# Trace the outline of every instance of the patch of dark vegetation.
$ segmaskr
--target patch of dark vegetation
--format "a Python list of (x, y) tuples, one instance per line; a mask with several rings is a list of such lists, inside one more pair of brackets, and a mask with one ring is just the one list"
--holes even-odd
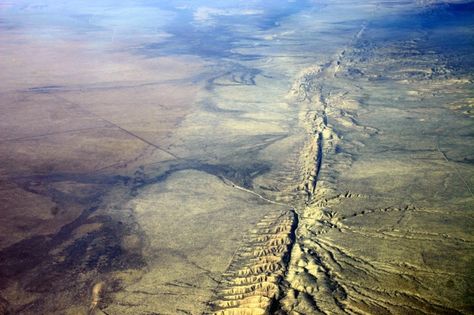
[(461, 161), (464, 163), (470, 164), (474, 164), (474, 158), (466, 157)]
[(224, 177), (230, 179), (237, 184), (246, 188), (252, 188), (252, 183), (254, 178), (267, 172), (271, 169), (269, 165), (264, 163), (256, 162), (252, 162), (254, 163), (249, 163), (238, 168), (234, 168), (230, 166), (226, 165), (221, 166), (211, 165), (202, 165), (201, 170), (219, 177)]
[(69, 246), (61, 253), (66, 259), (57, 265), (58, 269), (70, 270), (75, 269), (79, 271), (97, 270), (100, 274), (118, 270), (131, 269), (138, 269), (146, 266), (143, 258), (135, 253), (129, 253), (122, 247), (121, 240), (125, 234), (130, 234), (127, 230), (127, 225), (113, 221), (106, 217), (102, 217), (99, 221), (103, 226), (99, 229), (89, 233)]
[[(135, 224), (124, 224), (107, 216), (96, 216), (92, 219), (84, 219), (96, 210), (87, 208), (82, 216), (72, 223), (62, 228), (60, 232), (51, 237), (35, 237), (18, 243), (0, 252), (1, 259), (0, 264), (0, 287), (4, 288), (11, 280), (19, 280), (24, 290), (31, 293), (52, 294), (60, 292), (74, 292), (72, 299), (81, 299), (81, 295), (87, 294), (94, 279), (98, 274), (105, 278), (109, 272), (128, 269), (142, 269), (146, 264), (140, 252), (135, 250), (130, 251), (123, 247), (122, 241), (126, 235), (140, 235)], [(73, 234), (80, 225), (95, 223), (101, 224), (97, 229), (85, 233), (75, 240)], [(31, 311), (43, 309), (42, 301), (36, 301), (26, 307)], [(61, 250), (56, 250), (68, 242), (72, 243)]]
[(242, 163), (238, 164), (213, 164), (196, 161), (187, 161), (170, 166), (168, 170), (157, 176), (146, 175), (140, 170), (135, 173), (137, 177), (136, 179), (131, 179), (131, 196), (137, 196), (140, 190), (141, 189), (149, 185), (164, 181), (175, 172), (187, 170), (195, 170), (204, 172), (221, 178), (224, 177), (231, 180), (237, 184), (248, 188), (252, 187), (252, 182), (254, 178), (270, 171), (271, 167), (269, 164), (254, 161), (253, 163), (246, 160)]
[(43, 260), (48, 256), (47, 249), (44, 245), (49, 243), (49, 238), (44, 236), (38, 236), (33, 238), (24, 240), (17, 243), (1, 251), (0, 252), (0, 288), (4, 289), (7, 285), (10, 279), (27, 270), (30, 270)]
[(208, 163), (197, 160), (184, 160), (176, 164), (168, 165), (167, 170), (160, 172), (159, 175), (154, 176), (146, 169), (142, 167), (137, 169), (133, 177), (128, 178), (124, 183), (130, 187), (130, 197), (136, 197), (142, 189), (149, 185), (155, 184), (163, 181), (176, 172), (188, 170), (195, 170), (205, 172), (220, 178), (224, 177), (231, 180), (241, 186), (248, 188), (252, 187), (253, 179), (271, 170), (271, 165), (266, 163), (259, 162), (252, 156), (261, 149), (282, 138), (281, 136), (270, 138), (265, 136), (261, 138), (268, 140), (260, 147), (258, 147), (254, 150), (247, 150), (244, 156), (235, 156), (230, 162), (223, 164), (216, 164)]
[[(64, 174), (57, 174), (50, 176), (16, 178), (16, 182), (27, 191), (49, 197), (57, 204), (50, 211), (56, 215), (73, 204), (85, 206), (83, 212), (73, 221), (65, 225), (55, 234), (44, 236), (37, 236), (23, 240), (0, 251), (0, 288), (6, 288), (14, 281), (18, 281), (22, 289), (33, 294), (40, 293), (45, 297), (22, 306), (13, 311), (40, 314), (43, 310), (52, 308), (48, 303), (56, 298), (47, 296), (61, 292), (63, 303), (77, 303), (77, 301), (87, 301), (90, 289), (97, 277), (106, 278), (110, 272), (128, 269), (141, 269), (146, 265), (141, 250), (143, 243), (139, 227), (130, 214), (126, 217), (103, 215), (97, 211), (101, 208), (103, 196), (112, 188), (127, 183), (132, 187), (141, 184), (140, 178), (143, 174), (143, 170), (138, 168), (135, 179), (121, 176), (87, 176)], [(71, 181), (78, 183), (101, 183), (93, 186), (97, 190), (92, 189), (83, 194), (77, 192), (65, 193), (54, 188), (54, 182)], [(130, 235), (139, 240), (126, 249), (123, 240)]]
[(235, 63), (230, 64), (225, 68), (230, 68), (230, 70), (220, 73), (215, 76), (208, 79), (207, 84), (207, 89), (212, 90), (216, 86), (242, 86), (240, 85), (252, 86), (256, 85), (255, 79), (258, 75), (262, 75), (262, 71), (258, 69), (254, 68), (246, 67), (241, 64)]

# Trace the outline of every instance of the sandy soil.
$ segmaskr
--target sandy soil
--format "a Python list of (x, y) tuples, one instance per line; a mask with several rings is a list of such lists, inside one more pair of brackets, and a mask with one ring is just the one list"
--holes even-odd
[(0, 5), (0, 149), (0, 314), (390, 314), (470, 314), (474, 306), (472, 298), (474, 154), (472, 108), (473, 90), (472, 5), (459, 1), (370, 1), (292, 2), (278, 6), (258, 1), (243, 8), (235, 3), (118, 4), (103, 0), (87, 8), (73, 1), (59, 5), (47, 2)]

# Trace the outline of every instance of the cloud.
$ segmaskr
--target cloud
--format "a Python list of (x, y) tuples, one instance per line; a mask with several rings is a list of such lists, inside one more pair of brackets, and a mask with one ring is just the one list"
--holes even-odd
[(248, 15), (258, 15), (263, 13), (263, 10), (245, 9), (240, 9), (234, 8), (222, 9), (207, 7), (200, 7), (193, 13), (194, 20), (198, 23), (203, 24), (210, 25), (214, 24), (214, 18), (220, 16)]

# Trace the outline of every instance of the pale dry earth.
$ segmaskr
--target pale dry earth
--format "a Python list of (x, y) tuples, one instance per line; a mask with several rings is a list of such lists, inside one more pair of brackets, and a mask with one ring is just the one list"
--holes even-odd
[(465, 1), (294, 1), (277, 7), (257, 1), (250, 4), (176, 1), (168, 5), (145, 1), (116, 5), (105, 0), (86, 8), (76, 1), (60, 5), (49, 1), (0, 3), (0, 205), (0, 314), (469, 314), (474, 312), (473, 291), (473, 115), (473, 4)]

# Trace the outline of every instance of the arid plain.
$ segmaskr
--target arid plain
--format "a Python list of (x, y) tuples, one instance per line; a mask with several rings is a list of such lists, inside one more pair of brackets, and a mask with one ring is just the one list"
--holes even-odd
[(86, 5), (81, 1), (0, 1), (0, 314), (140, 315), (173, 314), (255, 315), (264, 314), (473, 314), (474, 310), (474, 212), (474, 108), (474, 3), (466, 1), (348, 1), (183, 1), (97, 1)]

